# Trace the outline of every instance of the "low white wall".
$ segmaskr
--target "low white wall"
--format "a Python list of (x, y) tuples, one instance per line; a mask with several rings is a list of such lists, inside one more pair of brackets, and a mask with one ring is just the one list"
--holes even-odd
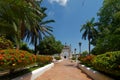
[(95, 80), (115, 80), (97, 71), (93, 70), (88, 67), (87, 67), (84, 65), (78, 64), (78, 67), (84, 72), (88, 75)]
[(35, 70), (31, 72), (16, 78), (12, 79), (13, 80), (34, 80), (41, 75), (46, 71), (50, 69), (54, 66), (54, 63), (50, 63), (52, 64), (49, 64), (45, 66)]

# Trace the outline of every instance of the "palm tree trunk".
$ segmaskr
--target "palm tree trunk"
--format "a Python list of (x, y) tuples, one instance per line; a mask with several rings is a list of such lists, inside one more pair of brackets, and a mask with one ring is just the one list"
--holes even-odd
[(90, 54), (90, 39), (88, 39), (89, 43), (89, 56)]
[(89, 32), (88, 36), (89, 46), (89, 56), (90, 54), (90, 35), (91, 37), (90, 32), (90, 25), (89, 27)]
[(35, 56), (37, 53), (37, 48), (36, 50), (37, 44), (37, 38), (35, 38), (34, 51), (35, 49)]

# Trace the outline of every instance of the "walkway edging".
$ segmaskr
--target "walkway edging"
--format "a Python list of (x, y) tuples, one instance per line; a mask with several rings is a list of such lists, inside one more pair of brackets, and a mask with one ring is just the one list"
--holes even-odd
[(79, 68), (89, 76), (95, 80), (104, 80), (102, 79), (107, 80), (115, 80), (111, 78), (105, 75), (104, 75), (101, 73), (90, 68), (85, 66), (86, 65), (78, 64), (78, 68)]
[(54, 63), (50, 63), (52, 64), (49, 64), (45, 66), (35, 70), (31, 72), (16, 78), (12, 79), (13, 80), (21, 80), (25, 78), (23, 77), (30, 77), (30, 80), (34, 80), (45, 72), (50, 69), (54, 66)]

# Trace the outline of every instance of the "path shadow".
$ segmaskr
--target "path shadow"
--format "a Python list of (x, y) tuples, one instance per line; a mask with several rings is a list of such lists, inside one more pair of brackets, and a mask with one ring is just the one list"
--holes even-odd
[(73, 64), (65, 64), (64, 66), (72, 67), (77, 68), (77, 65)]

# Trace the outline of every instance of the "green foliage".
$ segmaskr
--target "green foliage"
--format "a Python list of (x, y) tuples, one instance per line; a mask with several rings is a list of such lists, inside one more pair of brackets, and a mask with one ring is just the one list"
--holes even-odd
[(33, 53), (33, 50), (30, 49), (27, 45), (27, 44), (22, 42), (21, 45), (20, 50), (24, 50), (29, 52), (32, 53)]
[(120, 47), (119, 39), (120, 41), (120, 10), (119, 12), (120, 8), (120, 0), (104, 0), (103, 5), (100, 9), (98, 13), (99, 19), (99, 21), (97, 25), (98, 26), (98, 30), (99, 34), (98, 32), (98, 37), (94, 40), (96, 44), (94, 50), (93, 48), (92, 53), (97, 55), (98, 54), (102, 54), (106, 52), (114, 51), (118, 51), (120, 50), (119, 45)]
[[(98, 14), (98, 15), (100, 18), (99, 19), (102, 27), (100, 27), (101, 29), (99, 30), (104, 30), (105, 28), (109, 29), (111, 29), (107, 26), (112, 25), (114, 24), (114, 19), (120, 17), (118, 16), (115, 17), (116, 13), (118, 13), (120, 8), (119, 4), (120, 2), (120, 0), (104, 0), (103, 6), (101, 8)], [(116, 28), (118, 27), (114, 27), (112, 28)], [(118, 21), (117, 24), (119, 24)], [(109, 13), (109, 14), (108, 15), (108, 13)]]
[(82, 52), (81, 56), (87, 56), (89, 54), (88, 51), (83, 51), (85, 52)]
[(95, 47), (92, 51), (92, 53), (96, 55), (101, 54), (102, 54), (109, 51), (109, 52), (112, 51), (116, 51), (120, 50), (120, 46), (119, 48), (120, 42), (119, 43), (120, 39), (120, 35), (109, 35), (105, 37), (100, 39), (97, 41), (97, 45)]
[(94, 18), (93, 18), (89, 21), (87, 21), (83, 26), (82, 24), (82, 29), (81, 27), (80, 32), (83, 31), (84, 31), (82, 35), (82, 39), (85, 39), (85, 41), (87, 37), (89, 44), (89, 55), (90, 53), (90, 47), (91, 41), (92, 43), (95, 37), (96, 39), (97, 35), (97, 31), (95, 27), (95, 25)]
[(63, 48), (63, 46), (60, 41), (54, 40), (56, 39), (52, 36), (48, 37), (49, 36), (45, 37), (44, 38), (37, 47), (37, 51), (38, 50), (40, 54), (47, 55), (60, 54)]
[(107, 53), (96, 56), (92, 62), (93, 66), (98, 70), (115, 76), (120, 76), (120, 51), (115, 51), (113, 52), (107, 52)]
[(73, 58), (72, 56), (72, 60), (76, 60), (76, 59), (75, 55)]
[(21, 48), (20, 47), (20, 44), (21, 40), (26, 39), (31, 43), (35, 45), (35, 50), (36, 48), (37, 43), (38, 45), (38, 41), (42, 39), (42, 35), (44, 35), (51, 34), (52, 30), (52, 27), (46, 25), (47, 23), (54, 22), (54, 20), (50, 20), (44, 21), (44, 17), (45, 18), (47, 17), (47, 13), (46, 15), (45, 10), (47, 9), (40, 6), (42, 1), (42, 0), (37, 1), (35, 0), (0, 0), (0, 16), (1, 14), (0, 19), (0, 34), (5, 34), (16, 43), (13, 44), (15, 44), (17, 49)]
[(60, 60), (62, 58), (60, 56), (56, 56), (54, 57), (56, 60)]
[(1, 36), (0, 39), (0, 49), (4, 49), (13, 48), (12, 42), (9, 40), (8, 40), (3, 36)]

